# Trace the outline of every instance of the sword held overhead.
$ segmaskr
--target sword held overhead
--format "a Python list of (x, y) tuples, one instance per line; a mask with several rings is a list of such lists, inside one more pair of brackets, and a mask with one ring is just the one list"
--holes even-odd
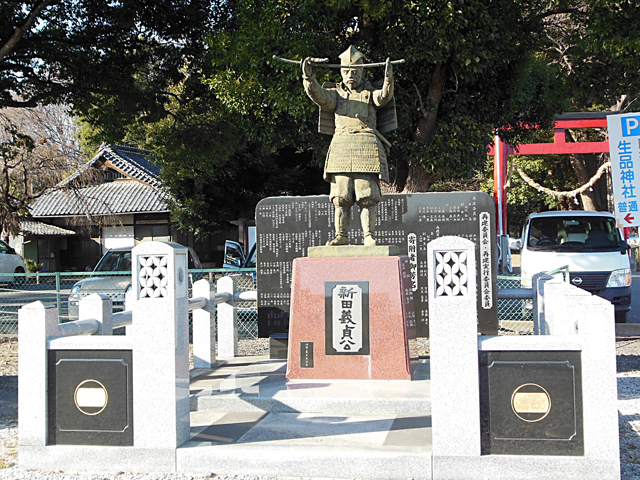
[[(381, 67), (386, 66), (387, 62), (383, 62), (364, 64), (356, 64), (346, 65), (336, 64), (332, 64), (326, 63), (330, 60), (327, 58), (311, 58), (309, 63), (313, 66), (316, 66), (328, 68), (366, 68)], [(292, 60), (283, 58), (273, 55), (273, 58), (282, 62), (301, 66), (303, 60)], [(393, 65), (401, 64), (405, 63), (405, 59), (390, 61), (390, 64)]]

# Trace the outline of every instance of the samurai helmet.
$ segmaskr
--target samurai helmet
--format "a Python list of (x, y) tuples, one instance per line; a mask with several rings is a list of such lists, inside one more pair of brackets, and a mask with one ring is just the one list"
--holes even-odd
[(365, 57), (362, 53), (353, 46), (349, 46), (349, 48), (342, 53), (339, 57), (341, 61), (341, 65), (353, 65), (364, 64)]

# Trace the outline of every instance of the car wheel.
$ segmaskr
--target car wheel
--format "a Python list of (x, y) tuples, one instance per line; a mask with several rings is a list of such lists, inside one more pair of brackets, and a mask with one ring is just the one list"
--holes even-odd
[(615, 314), (615, 323), (626, 323), (627, 321), (627, 311), (616, 311)]
[(14, 274), (21, 274), (21, 276), (14, 276), (13, 283), (15, 285), (23, 285), (25, 282), (25, 278), (26, 277), (22, 276), (25, 272), (25, 271), (22, 267), (18, 267), (14, 270)]

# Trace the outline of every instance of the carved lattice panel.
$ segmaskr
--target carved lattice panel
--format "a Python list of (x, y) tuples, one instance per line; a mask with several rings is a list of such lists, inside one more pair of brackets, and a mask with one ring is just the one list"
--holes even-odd
[(167, 266), (168, 256), (164, 255), (155, 255), (151, 256), (142, 256), (138, 258), (140, 264), (138, 277), (139, 279), (139, 298), (164, 298), (168, 296), (167, 286), (169, 282)]
[(435, 251), (435, 261), (436, 296), (466, 296), (468, 291), (467, 251)]

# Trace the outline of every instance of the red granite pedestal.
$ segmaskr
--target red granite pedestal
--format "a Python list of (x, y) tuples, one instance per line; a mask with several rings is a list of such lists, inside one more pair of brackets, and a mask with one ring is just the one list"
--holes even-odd
[[(300, 258), (294, 260), (293, 267), (288, 354), (287, 379), (357, 379), (410, 380), (417, 363), (416, 340), (416, 323), (407, 257), (389, 256), (388, 257)], [(341, 341), (350, 340), (346, 332), (345, 311), (335, 303), (338, 289), (353, 286), (363, 292), (362, 317), (369, 317), (364, 337), (356, 347), (363, 345), (356, 351), (341, 351)]]

